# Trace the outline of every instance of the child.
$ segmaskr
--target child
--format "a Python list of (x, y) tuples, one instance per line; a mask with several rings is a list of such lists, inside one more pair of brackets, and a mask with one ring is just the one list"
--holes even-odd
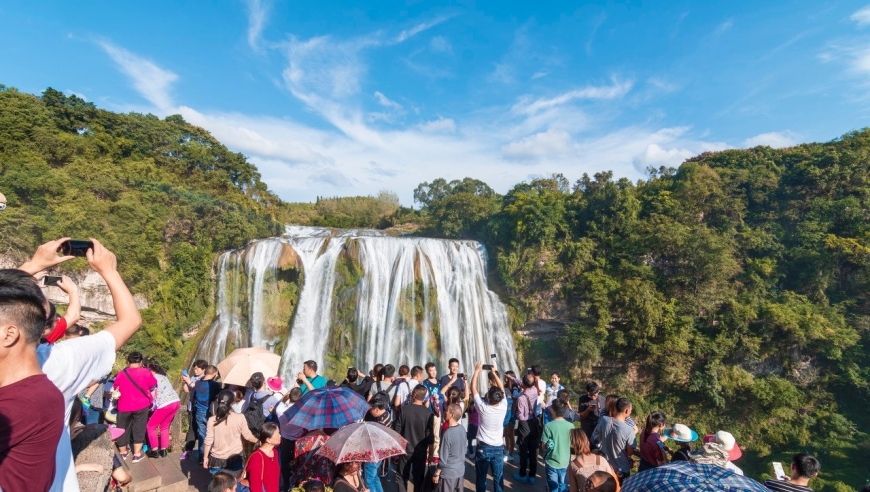
[(258, 435), (260, 447), (252, 453), (246, 466), (246, 473), (250, 489), (254, 491), (273, 492), (279, 492), (280, 472), (280, 464), (276, 447), (280, 445), (281, 439), (278, 424), (267, 422), (260, 427)]

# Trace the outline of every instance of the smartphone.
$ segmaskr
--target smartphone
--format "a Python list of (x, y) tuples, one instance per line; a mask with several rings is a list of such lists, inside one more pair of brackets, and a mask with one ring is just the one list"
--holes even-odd
[(93, 241), (72, 240), (68, 240), (62, 243), (58, 251), (59, 252), (66, 256), (85, 257), (88, 249), (93, 249)]
[(459, 379), (463, 379), (465, 378), (465, 374), (463, 373), (459, 373), (458, 375), (457, 373), (457, 378)]
[(773, 466), (776, 477), (781, 480), (784, 480), (786, 476), (781, 462), (772, 462)]
[(57, 286), (60, 281), (62, 280), (62, 276), (52, 276), (46, 275), (43, 279), (43, 285), (46, 286)]
[(188, 373), (187, 369), (182, 369), (181, 374), (186, 377), (187, 375), (188, 377)]
[(497, 357), (495, 353), (492, 353), (491, 355), (491, 359), (496, 359)]
[(482, 370), (489, 371), (490, 371), (493, 369), (493, 365), (488, 364), (484, 364), (483, 366), (482, 364)]

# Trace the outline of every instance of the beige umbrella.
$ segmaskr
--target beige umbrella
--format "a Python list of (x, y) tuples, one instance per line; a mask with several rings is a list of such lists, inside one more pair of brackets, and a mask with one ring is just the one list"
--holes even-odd
[(262, 347), (237, 348), (226, 358), (217, 365), (222, 383), (242, 386), (246, 385), (252, 374), (260, 372), (267, 378), (277, 375), (281, 360), (280, 356)]

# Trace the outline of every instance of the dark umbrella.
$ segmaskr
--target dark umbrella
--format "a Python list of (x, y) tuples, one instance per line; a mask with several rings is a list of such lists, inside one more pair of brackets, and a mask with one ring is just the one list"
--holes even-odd
[(700, 492), (717, 492), (721, 491), (736, 492), (770, 492), (763, 485), (749, 478), (737, 474), (718, 465), (710, 465), (681, 461), (677, 461), (639, 473), (626, 479), (621, 488), (622, 492), (680, 492), (689, 490)]
[(370, 407), (368, 402), (362, 397), (350, 388), (333, 386), (316, 389), (307, 393), (285, 413), (287, 423), (311, 430), (329, 428), (339, 428), (362, 419)]

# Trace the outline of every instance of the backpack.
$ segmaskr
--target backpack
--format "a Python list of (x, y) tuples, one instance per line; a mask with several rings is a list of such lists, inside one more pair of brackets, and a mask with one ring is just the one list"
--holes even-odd
[(257, 435), (261, 426), (267, 421), (267, 417), (263, 414), (263, 405), (272, 395), (267, 395), (257, 399), (251, 398), (248, 407), (244, 410), (244, 414), (248, 427), (254, 435)]
[(595, 460), (595, 464), (586, 464), (578, 457), (573, 460), (569, 466), (568, 474), (569, 473), (573, 474), (576, 479), (576, 483), (580, 485), (579, 490), (584, 491), (586, 490), (585, 486), (586, 480), (593, 474), (598, 471), (603, 471), (608, 472), (610, 467), (601, 455), (594, 454)]

